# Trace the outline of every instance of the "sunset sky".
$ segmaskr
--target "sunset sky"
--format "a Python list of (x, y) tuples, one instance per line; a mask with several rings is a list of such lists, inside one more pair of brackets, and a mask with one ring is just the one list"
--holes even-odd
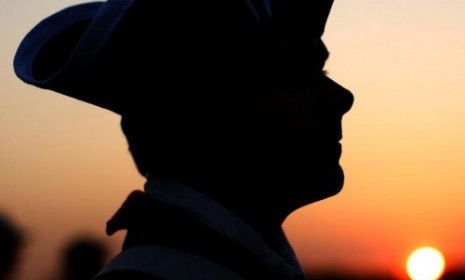
[[(423, 245), (435, 246), (444, 253), (448, 268), (465, 267), (465, 173), (463, 169), (465, 156), (465, 0), (357, 0), (335, 0), (324, 37), (331, 54), (326, 69), (331, 77), (355, 93), (355, 105), (345, 117), (342, 164), (346, 175), (345, 189), (337, 196), (308, 206), (294, 213), (285, 223), (285, 227), (302, 263), (311, 271), (335, 266), (355, 271), (377, 271), (405, 277), (405, 262), (410, 252)], [(119, 116), (104, 110), (64, 96), (25, 85), (13, 75), (12, 62), (15, 50), (23, 37), (39, 20), (59, 9), (82, 1), (58, 0), (0, 0), (0, 211), (10, 214), (27, 233), (28, 241), (20, 272), (20, 280), (47, 279), (46, 275), (55, 269), (59, 251), (67, 240), (80, 232), (98, 235), (117, 251), (122, 235), (110, 238), (104, 238), (104, 224), (131, 190), (142, 187), (143, 179), (138, 175), (127, 150), (126, 142), (119, 128)]]

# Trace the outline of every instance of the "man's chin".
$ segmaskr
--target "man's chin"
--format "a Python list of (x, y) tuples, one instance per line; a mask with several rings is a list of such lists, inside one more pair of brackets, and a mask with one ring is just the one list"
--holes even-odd
[(335, 167), (331, 168), (331, 172), (321, 172), (320, 178), (316, 180), (311, 180), (309, 179), (306, 183), (305, 193), (302, 197), (300, 208), (308, 204), (320, 201), (325, 199), (336, 195), (342, 191), (344, 183), (344, 174), (342, 169), (339, 164)]
[(334, 168), (333, 172), (327, 176), (326, 181), (323, 177), (323, 182), (321, 185), (321, 197), (316, 201), (320, 200), (333, 196), (334, 196), (341, 192), (342, 189), (344, 185), (344, 173), (341, 166), (338, 164)]
[(342, 167), (338, 164), (335, 168), (334, 173), (328, 180), (327, 187), (324, 189), (328, 190), (326, 192), (326, 196), (322, 198), (322, 199), (336, 195), (342, 191), (344, 183), (344, 175)]

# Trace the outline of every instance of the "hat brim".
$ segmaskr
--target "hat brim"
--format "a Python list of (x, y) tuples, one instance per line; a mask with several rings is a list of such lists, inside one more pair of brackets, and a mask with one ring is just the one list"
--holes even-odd
[(117, 103), (100, 91), (90, 83), (86, 82), (91, 77), (85, 77), (91, 74), (89, 69), (103, 47), (122, 20), (127, 10), (131, 8), (134, 1), (110, 1), (106, 2), (94, 2), (71, 6), (56, 13), (43, 20), (28, 33), (19, 46), (14, 59), (14, 68), (17, 76), (25, 82), (45, 89), (49, 89), (118, 113), (120, 109)]

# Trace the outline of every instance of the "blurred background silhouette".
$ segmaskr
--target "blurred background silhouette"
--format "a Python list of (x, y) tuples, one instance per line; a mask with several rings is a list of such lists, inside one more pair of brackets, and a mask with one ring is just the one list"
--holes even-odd
[(446, 272), (441, 279), (444, 280), (461, 280), (465, 279), (465, 270), (464, 268), (460, 268), (462, 269), (453, 270)]
[(20, 260), (22, 247), (24, 244), (24, 233), (5, 215), (0, 213), (0, 279), (13, 279), (14, 272), (17, 265)]
[[(306, 207), (291, 215), (285, 224), (286, 231), (309, 275), (322, 275), (320, 279), (337, 279), (342, 276), (322, 272), (340, 272), (346, 277), (367, 277), (371, 275), (386, 275), (395, 279), (406, 279), (405, 264), (408, 255), (416, 248), (426, 245), (434, 246), (443, 252), (446, 259), (446, 273), (443, 279), (464, 279), (460, 269), (465, 267), (465, 227), (463, 220), (465, 205), (463, 163), (465, 159), (465, 35), (465, 1), (405, 0), (336, 0), (329, 18), (324, 39), (331, 54), (327, 67), (330, 76), (353, 92), (357, 98), (354, 107), (344, 120), (343, 156), (342, 161), (346, 176), (345, 188), (338, 196)], [(4, 206), (20, 225), (26, 225), (34, 239), (24, 248), (23, 258), (16, 279), (25, 280), (47, 279), (59, 269), (61, 248), (74, 233), (85, 231), (101, 237), (106, 222), (131, 190), (142, 187), (143, 179), (138, 175), (127, 150), (127, 145), (119, 127), (119, 116), (57, 94), (50, 94), (24, 84), (12, 74), (12, 59), (19, 42), (37, 21), (63, 7), (84, 1), (78, 0), (2, 1), (0, 12), (0, 140), (0, 205)], [(110, 239), (109, 254), (114, 254), (120, 245), (122, 232)]]
[(67, 243), (62, 252), (62, 257), (61, 280), (91, 280), (101, 269), (107, 259), (108, 254), (107, 249), (103, 243), (95, 238), (83, 236), (83, 237), (74, 238)]

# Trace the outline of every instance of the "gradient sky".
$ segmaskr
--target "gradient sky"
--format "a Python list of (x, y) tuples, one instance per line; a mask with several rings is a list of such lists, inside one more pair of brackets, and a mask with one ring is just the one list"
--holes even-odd
[[(356, 99), (353, 109), (345, 116), (342, 163), (346, 174), (345, 188), (338, 196), (306, 207), (294, 213), (284, 224), (303, 264), (313, 270), (336, 265), (353, 270), (388, 272), (403, 275), (404, 264), (409, 252), (420, 245), (432, 245), (443, 251), (450, 267), (465, 265), (465, 200), (463, 163), (465, 155), (465, 2), (461, 0), (357, 0), (335, 0), (324, 38), (331, 53), (327, 68), (330, 76), (354, 92)], [(79, 232), (90, 233), (103, 237), (104, 224), (131, 189), (142, 187), (143, 181), (136, 171), (127, 150), (125, 140), (119, 128), (119, 117), (112, 113), (60, 95), (27, 86), (14, 77), (11, 64), (15, 50), (21, 39), (38, 20), (61, 8), (82, 1), (56, 0), (0, 0), (0, 208), (14, 217), (28, 233), (29, 241), (22, 264), (20, 279), (43, 279), (53, 268), (64, 242)], [(116, 249), (122, 234), (107, 240)]]

